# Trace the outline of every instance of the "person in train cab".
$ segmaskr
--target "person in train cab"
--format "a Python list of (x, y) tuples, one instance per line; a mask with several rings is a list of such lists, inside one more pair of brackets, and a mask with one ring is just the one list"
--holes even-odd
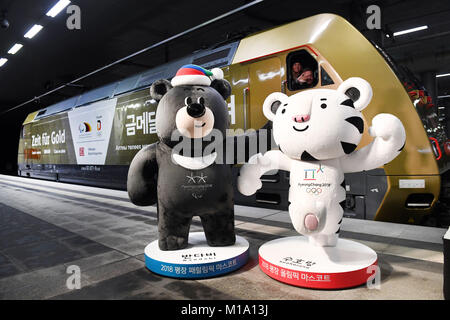
[(295, 90), (299, 90), (297, 88), (299, 85), (297, 78), (298, 79), (302, 73), (303, 69), (302, 64), (299, 62), (297, 61), (293, 63), (291, 69), (291, 86), (289, 86)]
[(296, 80), (297, 80), (297, 90), (301, 89), (310, 88), (313, 86), (314, 81), (314, 77), (313, 72), (311, 69), (307, 68), (305, 68), (301, 74)]

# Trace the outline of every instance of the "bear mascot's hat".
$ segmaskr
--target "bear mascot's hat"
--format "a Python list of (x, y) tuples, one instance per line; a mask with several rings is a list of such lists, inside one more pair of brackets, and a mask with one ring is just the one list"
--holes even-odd
[(171, 81), (172, 86), (191, 85), (197, 85), (210, 86), (212, 80), (220, 80), (224, 78), (223, 71), (219, 68), (215, 68), (210, 71), (199, 66), (191, 64), (189, 64), (181, 67), (175, 76)]

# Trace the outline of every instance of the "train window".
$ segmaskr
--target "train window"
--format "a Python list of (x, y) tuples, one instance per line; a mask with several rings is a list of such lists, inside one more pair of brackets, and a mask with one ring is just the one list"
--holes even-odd
[(207, 63), (210, 63), (215, 61), (221, 59), (227, 58), (231, 49), (230, 48), (226, 48), (228, 49), (218, 51), (198, 58), (194, 59), (193, 64), (200, 65), (207, 65)]
[(327, 72), (325, 70), (322, 66), (320, 69), (321, 73), (321, 86), (325, 86), (334, 84), (334, 82)]
[(83, 93), (80, 98), (76, 105), (76, 107), (82, 106), (86, 104), (105, 99), (112, 97), (113, 94), (117, 85), (116, 81), (114, 83), (106, 85), (102, 87)]
[(35, 116), (38, 117), (43, 116), (46, 112), (47, 110), (46, 109), (41, 111)]
[(316, 60), (305, 50), (301, 50), (294, 52), (290, 53), (287, 57), (287, 63), (288, 71), (287, 75), (288, 79), (288, 89), (293, 91), (315, 87), (318, 82), (318, 64)]

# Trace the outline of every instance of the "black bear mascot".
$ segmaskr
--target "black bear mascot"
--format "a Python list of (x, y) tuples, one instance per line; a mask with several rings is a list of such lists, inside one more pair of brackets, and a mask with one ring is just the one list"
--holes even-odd
[[(151, 97), (159, 102), (156, 113), (156, 127), (159, 141), (140, 150), (133, 159), (129, 169), (127, 187), (130, 199), (135, 205), (144, 206), (157, 204), (158, 216), (159, 248), (164, 251), (183, 249), (187, 247), (190, 226), (193, 216), (199, 216), (203, 226), (208, 245), (213, 246), (227, 246), (235, 244), (234, 215), (234, 202), (231, 166), (237, 162), (239, 154), (245, 153), (244, 162), (253, 154), (266, 151), (271, 141), (269, 131), (258, 131), (243, 135), (227, 137), (226, 131), (229, 127), (229, 114), (226, 99), (231, 95), (231, 86), (223, 77), (222, 69), (214, 69), (210, 71), (195, 65), (186, 65), (179, 69), (172, 81), (160, 80), (153, 83), (150, 89)], [(257, 141), (256, 148), (249, 148), (249, 141)], [(266, 141), (261, 144), (260, 139)]]

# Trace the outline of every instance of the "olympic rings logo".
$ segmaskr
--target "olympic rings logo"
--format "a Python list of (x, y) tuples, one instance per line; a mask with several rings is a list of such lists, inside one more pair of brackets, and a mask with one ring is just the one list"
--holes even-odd
[(314, 195), (318, 195), (322, 193), (322, 188), (316, 188), (312, 187), (314, 188), (306, 188), (306, 192), (309, 193), (313, 194)]

